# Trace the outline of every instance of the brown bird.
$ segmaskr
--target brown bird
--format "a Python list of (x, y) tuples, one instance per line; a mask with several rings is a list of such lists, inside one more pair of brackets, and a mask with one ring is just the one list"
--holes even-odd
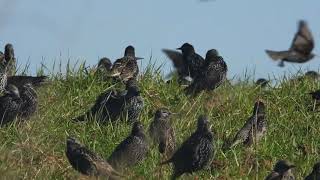
[(288, 161), (284, 160), (279, 160), (275, 165), (273, 171), (264, 179), (267, 180), (295, 180), (295, 178), (291, 170), (291, 169), (295, 167), (295, 166), (289, 163)]
[(314, 47), (314, 40), (310, 30), (309, 29), (307, 24), (305, 21), (301, 20), (299, 23), (298, 27), (298, 31), (295, 35), (291, 46), (289, 50), (283, 51), (276, 51), (266, 50), (266, 52), (274, 61), (280, 60), (279, 66), (282, 67), (284, 66), (284, 61), (288, 62), (297, 63), (304, 63), (310, 60), (315, 56), (312, 52), (312, 51)]
[(114, 170), (112, 166), (106, 161), (105, 160), (88, 149), (83, 145), (76, 141), (77, 140), (71, 137), (68, 137), (67, 140), (66, 155), (70, 163), (74, 169), (80, 172), (85, 175), (90, 176), (99, 176), (106, 177), (109, 179), (119, 179), (121, 176), (118, 172)]

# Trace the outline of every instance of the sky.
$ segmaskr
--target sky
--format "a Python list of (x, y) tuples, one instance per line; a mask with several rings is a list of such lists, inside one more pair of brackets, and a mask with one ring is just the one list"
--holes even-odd
[(133, 45), (136, 50), (136, 55), (145, 58), (141, 63), (144, 68), (152, 55), (152, 61), (159, 65), (163, 64), (163, 74), (167, 73), (173, 69), (172, 64), (161, 51), (162, 48), (174, 49), (181, 46), (185, 41), (193, 44), (196, 50), (200, 55), (205, 56), (206, 51), (213, 48), (217, 49), (227, 63), (229, 68), (228, 77), (243, 77), (247, 70), (250, 74), (256, 73), (254, 78), (280, 76), (289, 72), (293, 73), (299, 70), (319, 70), (320, 57), (316, 57), (308, 63), (302, 64), (286, 64), (285, 68), (281, 68), (265, 54), (264, 49), (285, 50), (289, 48), (294, 35), (297, 29), (297, 21), (303, 19), (308, 22), (314, 37), (316, 45), (313, 53), (320, 54), (318, 43), (320, 39), (320, 24), (317, 18), (320, 17), (320, 0), (314, 0), (210, 0), (206, 1), (196, 0), (100, 0), (93, 1), (85, 0), (57, 0), (53, 1), (45, 0), (0, 0), (0, 45), (1, 49), (7, 43), (12, 43), (15, 48), (15, 53), (19, 65), (30, 64), (30, 73), (34, 74), (36, 69), (40, 67), (42, 63), (50, 67), (56, 60), (65, 63), (69, 60), (73, 63), (84, 61), (90, 65), (96, 65), (100, 57), (108, 57), (113, 61), (123, 55), (124, 48), (128, 45)]

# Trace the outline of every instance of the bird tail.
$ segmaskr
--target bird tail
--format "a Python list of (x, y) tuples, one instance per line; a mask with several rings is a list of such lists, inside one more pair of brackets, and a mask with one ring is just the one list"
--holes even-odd
[(288, 56), (289, 52), (290, 51), (279, 51), (265, 50), (265, 52), (269, 55), (272, 60), (276, 61), (284, 58)]

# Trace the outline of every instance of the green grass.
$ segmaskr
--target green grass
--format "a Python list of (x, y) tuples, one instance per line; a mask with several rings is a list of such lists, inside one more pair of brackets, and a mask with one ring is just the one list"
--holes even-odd
[[(320, 148), (320, 125), (319, 114), (308, 110), (312, 101), (307, 92), (320, 88), (320, 83), (309, 80), (300, 81), (278, 80), (276, 87), (271, 87), (264, 90), (254, 86), (253, 81), (248, 79), (238, 81), (232, 85), (226, 83), (213, 92), (206, 92), (195, 98), (186, 97), (178, 84), (166, 84), (157, 68), (148, 67), (142, 74), (139, 82), (145, 102), (145, 107), (140, 119), (147, 130), (155, 109), (164, 106), (179, 114), (172, 118), (172, 123), (176, 131), (177, 141), (180, 145), (194, 130), (197, 117), (201, 114), (208, 114), (215, 133), (214, 143), (216, 147), (215, 161), (210, 170), (205, 170), (182, 177), (191, 179), (196, 176), (200, 179), (263, 179), (270, 171), (277, 159), (286, 159), (298, 166), (294, 172), (299, 180), (311, 170), (313, 164), (319, 160)], [(108, 157), (118, 143), (122, 141), (128, 134), (131, 128), (128, 124), (122, 123), (102, 125), (92, 122), (76, 124), (71, 119), (85, 112), (94, 102), (96, 97), (106, 89), (124, 87), (120, 84), (112, 85), (111, 82), (102, 82), (92, 74), (85, 74), (81, 65), (80, 68), (68, 68), (65, 75), (51, 73), (51, 83), (39, 89), (38, 93), (40, 102), (38, 112), (28, 121), (13, 124), (0, 129), (0, 169), (1, 179), (74, 179), (83, 177), (69, 165), (65, 155), (65, 146), (66, 136), (71, 135), (77, 138), (92, 150), (104, 157)], [(221, 146), (226, 138), (234, 135), (251, 114), (254, 103), (257, 99), (261, 99), (267, 104), (268, 132), (265, 138), (253, 148), (249, 149), (239, 146), (224, 154), (221, 150)], [(162, 160), (155, 147), (151, 147), (148, 157), (140, 164), (126, 171), (125, 174), (128, 179), (168, 179), (172, 172), (170, 166), (159, 167), (158, 163)]]

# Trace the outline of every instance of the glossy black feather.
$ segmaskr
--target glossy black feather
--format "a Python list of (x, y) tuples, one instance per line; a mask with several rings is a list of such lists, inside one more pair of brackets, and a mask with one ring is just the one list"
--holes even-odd
[(0, 126), (6, 125), (7, 124), (13, 121), (17, 116), (20, 110), (21, 105), (22, 101), (20, 98), (20, 96), (18, 88), (12, 85), (8, 85), (10, 86), (7, 86), (5, 91), (4, 92), (4, 96), (3, 94), (0, 98)]

